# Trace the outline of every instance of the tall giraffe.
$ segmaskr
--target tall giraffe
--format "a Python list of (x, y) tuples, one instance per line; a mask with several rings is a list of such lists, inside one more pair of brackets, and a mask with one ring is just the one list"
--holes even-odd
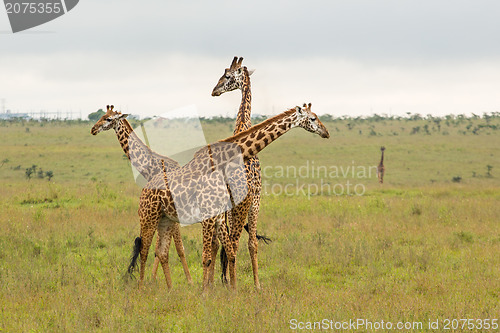
[[(258, 276), (257, 250), (258, 246), (258, 240), (262, 239), (266, 243), (271, 240), (265, 236), (257, 234), (257, 219), (259, 212), (261, 193), (261, 186), (260, 163), (258, 157), (256, 156), (245, 162), (245, 166), (247, 174), (247, 184), (249, 191), (248, 197), (239, 205), (228, 212), (228, 221), (230, 222), (231, 238), (238, 241), (243, 228), (249, 233), (249, 239), (248, 246), (251, 258), (255, 284), (256, 288), (260, 288)], [(253, 72), (241, 66), (243, 58), (234, 57), (230, 67), (225, 70), (224, 74), (219, 80), (212, 92), (212, 96), (219, 96), (225, 92), (231, 91), (237, 89), (242, 90), (242, 99), (236, 121), (234, 135), (251, 127), (251, 97), (250, 76)], [(159, 260), (156, 256), (153, 268), (153, 276), (156, 276), (156, 271), (158, 267)], [(222, 260), (223, 264), (223, 280), (225, 280), (225, 274), (227, 266), (227, 260)], [(224, 247), (222, 247), (221, 254), (221, 259), (226, 259)], [(246, 218), (248, 214), (248, 224), (246, 224)], [(214, 248), (214, 252), (217, 253), (217, 248)], [(214, 247), (219, 245), (214, 243)]]
[(207, 288), (212, 277), (209, 273), (213, 264), (212, 242), (215, 230), (228, 255), (230, 283), (233, 289), (236, 285), (236, 254), (231, 245), (223, 216), (225, 211), (230, 208), (230, 202), (238, 203), (246, 197), (247, 179), (244, 166), (237, 161), (247, 161), (293, 127), (301, 127), (324, 138), (330, 138), (326, 128), (311, 110), (311, 105), (304, 104), (303, 108), (297, 106), (233, 136), (202, 148), (195, 155), (191, 161), (179, 169), (164, 172), (164, 177), (155, 176), (145, 187), (141, 194), (140, 217), (142, 246), (138, 247), (141, 260), (141, 281), (143, 280), (144, 268), (153, 234), (149, 230), (158, 229), (159, 241), (157, 253), (166, 276), (168, 275), (168, 251), (169, 231), (171, 224), (187, 218), (191, 223), (202, 222), (203, 244), (202, 262), (203, 268), (203, 289)]
[[(91, 130), (91, 135), (96, 135), (102, 131), (114, 129), (118, 140), (124, 152), (129, 159), (131, 163), (144, 178), (149, 181), (156, 175), (162, 174), (160, 171), (162, 166), (167, 170), (179, 169), (180, 165), (176, 161), (166, 156), (161, 155), (151, 150), (137, 135), (130, 124), (126, 119), (127, 115), (113, 110), (114, 106), (107, 105), (107, 111), (95, 124)], [(188, 268), (179, 226), (180, 225), (176, 224), (172, 226), (171, 234), (173, 238), (177, 253), (181, 261), (186, 278), (189, 283), (193, 282)], [(130, 274), (133, 269), (133, 264), (129, 268)]]
[[(247, 185), (249, 189), (249, 193), (246, 200), (239, 205), (228, 212), (230, 225), (230, 238), (233, 245), (233, 251), (237, 251), (240, 236), (248, 215), (248, 223), (245, 227), (249, 232), (248, 248), (251, 260), (255, 287), (260, 290), (260, 284), (258, 276), (258, 261), (257, 257), (258, 247), (258, 242), (256, 234), (262, 187), (260, 162), (257, 156), (253, 157), (245, 161), (245, 166), (247, 178)], [(234, 57), (229, 68), (226, 68), (212, 92), (212, 96), (219, 96), (226, 92), (232, 91), (237, 89), (241, 90), (241, 101), (233, 134), (237, 134), (251, 127), (251, 90), (250, 75), (254, 72), (248, 70), (246, 66), (242, 66), (243, 58)], [(222, 276), (224, 282), (226, 279), (227, 261), (224, 246), (221, 250)]]
[(383, 162), (384, 158), (384, 154), (385, 148), (383, 145), (380, 149), (381, 151), (381, 159), (379, 164), (377, 168), (377, 172), (379, 183), (383, 184), (383, 179), (385, 171), (385, 168)]

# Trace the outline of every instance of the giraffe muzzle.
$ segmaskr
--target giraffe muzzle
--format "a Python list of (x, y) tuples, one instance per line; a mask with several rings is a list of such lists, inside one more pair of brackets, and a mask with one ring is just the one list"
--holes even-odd
[(100, 132), (99, 131), (98, 129), (93, 127), (91, 130), (91, 134), (95, 136), (96, 135)]
[(323, 123), (320, 122), (319, 127), (319, 131), (317, 133), (323, 138), (329, 139), (330, 135), (326, 127)]

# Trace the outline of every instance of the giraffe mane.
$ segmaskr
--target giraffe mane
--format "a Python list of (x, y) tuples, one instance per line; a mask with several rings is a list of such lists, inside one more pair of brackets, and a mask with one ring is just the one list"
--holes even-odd
[(296, 112), (296, 108), (295, 107), (288, 110), (270, 118), (258, 124), (253, 126), (246, 130), (234, 135), (230, 137), (219, 141), (220, 142), (232, 142), (237, 140), (251, 132), (261, 129), (271, 123), (280, 119), (288, 116)]
[(128, 120), (124, 118), (120, 119), (122, 120), (122, 122), (127, 128), (130, 132), (134, 131), (131, 125), (128, 121)]

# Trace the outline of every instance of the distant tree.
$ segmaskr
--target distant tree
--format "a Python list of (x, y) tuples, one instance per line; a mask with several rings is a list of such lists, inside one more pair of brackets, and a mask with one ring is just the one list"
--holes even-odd
[(34, 172), (32, 168), (27, 168), (25, 172), (26, 177), (29, 179), (31, 179), (31, 177)]
[(99, 109), (98, 111), (91, 113), (88, 115), (88, 119), (95, 122), (99, 120), (105, 113), (102, 109)]
[(25, 172), (25, 176), (29, 179), (31, 179), (32, 175), (36, 175), (36, 173), (37, 165), (33, 165), (29, 168), (26, 168)]
[(53, 171), (48, 171), (45, 173), (47, 178), (48, 178), (48, 181), (50, 181), (53, 176)]
[(441, 128), (441, 124), (440, 124), (442, 120), (441, 118), (434, 118), (433, 120), (436, 125), (439, 132), (440, 132)]
[(0, 165), (0, 168), (3, 167), (4, 164), (9, 162), (9, 158), (8, 160), (7, 158), (3, 160)]
[(491, 170), (492, 172), (493, 166), (489, 165), (487, 165), (487, 166), (487, 177), (492, 177)]
[(489, 115), (486, 113), (484, 113), (483, 118), (487, 121), (485, 122), (489, 123), (493, 117)]
[(329, 114), (325, 114), (325, 115), (320, 116), (320, 120), (323, 121), (331, 121), (333, 120), (333, 116)]
[(411, 133), (409, 134), (415, 134), (419, 133), (420, 129), (420, 126), (415, 126), (417, 127), (413, 127)]

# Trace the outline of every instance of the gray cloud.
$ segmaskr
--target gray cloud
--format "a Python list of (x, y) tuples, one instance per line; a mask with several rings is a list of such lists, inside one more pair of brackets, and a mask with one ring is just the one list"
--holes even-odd
[(224, 56), (236, 52), (250, 56), (281, 57), (325, 56), (374, 61), (401, 61), (424, 59), (462, 59), (499, 57), (500, 45), (493, 41), (500, 31), (500, 21), (497, 16), (500, 11), (500, 3), (493, 1), (416, 2), (383, 0), (337, 1), (254, 1), (250, 2), (216, 1), (149, 1), (145, 3), (134, 1), (87, 1), (81, 2), (71, 13), (39, 29), (55, 30), (56, 34), (36, 35), (27, 35), (17, 38), (6, 38), (6, 54), (42, 52), (118, 52), (128, 54), (169, 53), (205, 54), (211, 56)]
[[(68, 14), (34, 30), (18, 34), (0, 33), (0, 72), (5, 79), (0, 80), (0, 94), (14, 110), (64, 109), (79, 110), (84, 114), (110, 103), (119, 104), (128, 112), (146, 115), (158, 114), (183, 105), (196, 104), (203, 115), (233, 115), (239, 101), (237, 94), (218, 99), (210, 98), (209, 92), (234, 55), (244, 56), (246, 65), (258, 69), (252, 78), (254, 94), (254, 112), (266, 114), (275, 113), (299, 103), (311, 101), (319, 113), (344, 114), (391, 113), (402, 114), (407, 111), (425, 113), (477, 112), (498, 110), (499, 100), (496, 93), (500, 87), (500, 45), (494, 41), (500, 32), (500, 3), (489, 1), (422, 2), (385, 0), (333, 1), (165, 1), (83, 0)], [(0, 31), (9, 30), (6, 14), (0, 10)]]

